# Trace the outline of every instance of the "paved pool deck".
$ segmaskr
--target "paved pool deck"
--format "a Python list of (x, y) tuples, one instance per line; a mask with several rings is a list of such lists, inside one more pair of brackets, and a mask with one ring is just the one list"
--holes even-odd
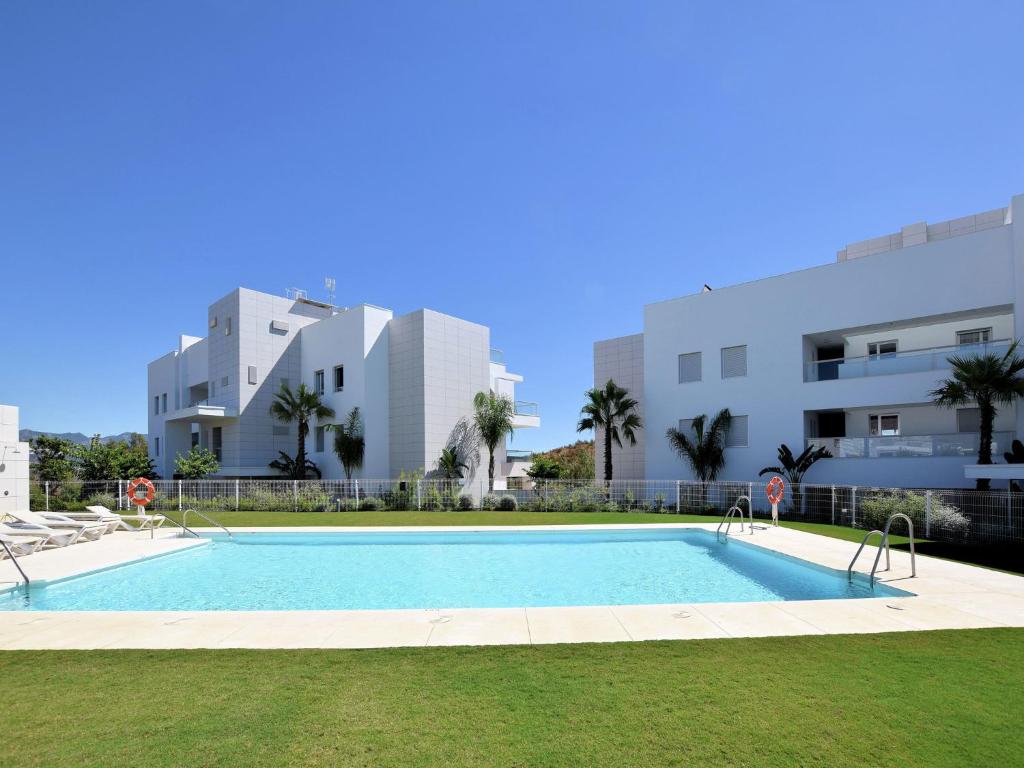
[[(838, 600), (482, 609), (424, 609), (345, 611), (72, 612), (0, 611), (0, 649), (333, 648), (571, 643), (888, 632), (991, 627), (1024, 627), (1024, 577), (919, 555), (917, 559), (917, 578), (910, 578), (910, 553), (892, 550), (892, 570), (882, 574), (879, 580), (915, 594), (909, 597)], [(206, 540), (179, 538), (176, 531), (163, 530), (151, 538), (149, 533), (115, 533), (97, 541), (39, 553), (19, 559), (30, 578), (38, 582), (63, 579), (207, 544)], [(857, 547), (854, 543), (785, 528), (756, 529), (753, 534), (735, 532), (733, 538), (844, 572)], [(716, 529), (716, 524), (667, 524), (651, 525), (395, 527), (236, 528), (236, 532), (378, 532), (572, 530), (683, 528)], [(13, 564), (0, 561), (0, 589), (19, 581)], [(862, 553), (857, 570), (868, 573), (876, 550), (871, 546)]]

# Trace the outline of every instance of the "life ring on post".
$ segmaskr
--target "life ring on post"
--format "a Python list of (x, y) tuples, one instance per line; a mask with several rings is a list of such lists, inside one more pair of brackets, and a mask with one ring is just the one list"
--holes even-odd
[(766, 494), (770, 503), (774, 505), (778, 504), (783, 500), (785, 484), (782, 478), (778, 476), (773, 476), (769, 481), (766, 487)]
[(130, 504), (144, 507), (153, 501), (155, 496), (155, 487), (152, 481), (147, 478), (141, 477), (129, 482), (128, 489), (128, 499)]

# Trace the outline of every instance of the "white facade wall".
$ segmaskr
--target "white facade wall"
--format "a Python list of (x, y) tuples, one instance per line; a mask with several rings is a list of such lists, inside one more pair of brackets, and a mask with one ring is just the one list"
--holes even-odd
[(29, 491), (29, 443), (19, 441), (19, 409), (12, 405), (0, 405), (0, 516), (6, 513), (18, 511), (26, 511), (30, 510)]
[[(766, 465), (775, 464), (778, 444), (785, 442), (796, 452), (802, 450), (818, 411), (846, 411), (847, 435), (865, 434), (867, 414), (895, 409), (906, 413), (902, 435), (956, 432), (956, 413), (933, 408), (929, 394), (948, 374), (948, 369), (805, 382), (805, 371), (824, 339), (843, 346), (848, 357), (865, 355), (868, 341), (898, 339), (900, 351), (956, 344), (956, 331), (992, 326), (994, 339), (1024, 336), (1024, 319), (1015, 306), (1024, 284), (1024, 196), (1016, 196), (1006, 217), (1007, 222), (884, 252), (844, 259), (837, 263), (648, 305), (644, 311), (643, 370), (645, 421), (644, 469), (647, 479), (690, 478), (690, 471), (671, 450), (664, 436), (665, 429), (704, 412), (710, 416), (723, 407), (748, 418), (748, 445), (727, 449), (727, 463), (722, 479), (751, 480)], [(969, 457), (855, 458), (821, 461), (809, 474), (806, 481), (901, 486), (967, 486), (962, 467), (974, 461)], [(747, 346), (747, 376), (722, 378), (722, 347)], [(702, 381), (678, 383), (678, 355), (701, 352)], [(1009, 407), (1000, 415), (996, 429), (1008, 428), (1021, 434), (1024, 407)]]
[[(632, 397), (638, 401), (637, 413), (644, 421), (644, 334), (635, 334), (627, 336), (596, 342), (594, 346), (594, 388), (603, 388), (609, 379), (627, 389)], [(625, 439), (621, 448), (612, 443), (612, 466), (614, 479), (644, 479), (645, 473), (643, 429), (637, 435), (637, 445), (630, 445)], [(604, 479), (604, 429), (596, 429), (595, 434), (595, 470), (598, 479)]]

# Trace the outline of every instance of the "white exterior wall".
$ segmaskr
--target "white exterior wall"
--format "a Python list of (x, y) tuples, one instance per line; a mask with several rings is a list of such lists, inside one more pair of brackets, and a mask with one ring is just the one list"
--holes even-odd
[[(845, 410), (863, 414), (896, 406), (908, 409), (908, 428), (955, 432), (955, 413), (931, 408), (929, 394), (949, 373), (945, 370), (804, 382), (805, 362), (814, 359), (814, 339), (832, 336), (844, 338), (849, 355), (865, 355), (867, 341), (900, 338), (900, 350), (956, 344), (955, 331), (993, 326), (993, 338), (1024, 335), (1024, 319), (1014, 305), (1024, 286), (1024, 224), (1001, 224), (886, 252), (846, 259), (837, 263), (648, 305), (644, 311), (643, 364), (645, 423), (644, 464), (648, 480), (692, 476), (664, 438), (665, 429), (701, 413), (711, 415), (724, 407), (748, 418), (748, 447), (729, 448), (723, 479), (750, 480), (766, 465), (775, 464), (778, 444), (785, 442), (796, 452), (805, 444), (808, 411)], [(969, 458), (931, 457), (919, 458), (833, 459), (817, 464), (806, 481), (903, 486), (968, 486), (962, 470)], [(722, 379), (720, 349), (738, 345), (747, 345), (747, 376)], [(678, 354), (702, 352), (702, 381), (678, 383)], [(1009, 426), (1021, 434), (1024, 407), (1004, 409), (996, 428)], [(1007, 220), (1024, 223), (1024, 196), (1014, 197)], [(861, 428), (856, 414), (847, 417), (850, 436)]]
[(29, 491), (29, 443), (19, 441), (19, 408), (11, 405), (0, 405), (0, 516), (6, 513), (30, 510)]
[[(639, 402), (637, 413), (644, 421), (644, 334), (635, 334), (594, 343), (594, 388), (603, 388), (609, 379), (614, 380), (616, 384), (629, 390), (631, 396)], [(644, 437), (642, 429), (637, 435), (637, 444), (631, 446), (625, 439), (621, 448), (612, 443), (612, 466), (614, 479), (641, 479), (645, 478)], [(595, 470), (598, 479), (604, 479), (604, 429), (596, 429), (595, 434)]]

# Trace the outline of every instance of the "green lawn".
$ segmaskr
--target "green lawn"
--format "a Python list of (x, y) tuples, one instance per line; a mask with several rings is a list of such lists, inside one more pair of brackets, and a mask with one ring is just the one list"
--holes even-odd
[(0, 762), (5, 768), (83, 766), (468, 766), (869, 766), (1020, 766), (1024, 739), (1016, 714), (1024, 711), (1024, 630), (972, 630), (897, 634), (616, 644), (354, 651), (158, 651), (0, 652), (0, 674), (6, 683)]
[[(622, 524), (677, 523), (681, 522), (718, 523), (718, 516), (601, 512), (592, 513), (461, 511), (440, 512), (428, 511), (332, 512), (296, 512), (220, 511), (210, 515), (226, 526), (354, 526), (510, 525)], [(991, 546), (975, 548), (946, 544), (915, 538), (918, 553), (965, 562), (1015, 573), (1024, 573), (1024, 562), (1018, 548)], [(782, 526), (826, 536), (860, 542), (866, 531), (828, 524), (781, 521)], [(907, 549), (910, 538), (893, 534), (890, 542), (894, 548)], [(189, 524), (196, 527), (208, 525), (201, 517), (189, 516)], [(180, 517), (176, 511), (162, 513), (180, 521)]]

